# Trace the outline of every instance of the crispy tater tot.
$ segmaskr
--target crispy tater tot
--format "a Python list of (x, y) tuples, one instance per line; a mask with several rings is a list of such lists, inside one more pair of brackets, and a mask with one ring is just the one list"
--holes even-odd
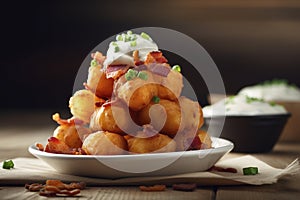
[(118, 98), (122, 99), (132, 110), (136, 111), (140, 110), (149, 104), (149, 103), (153, 97), (153, 96), (157, 95), (157, 87), (153, 82), (152, 73), (147, 71), (141, 71), (146, 74), (146, 80), (137, 77), (131, 80), (126, 81), (125, 75), (124, 75), (118, 79), (114, 86), (114, 92)]
[(67, 145), (72, 148), (80, 148), (82, 145), (82, 143), (84, 136), (90, 133), (91, 133), (90, 129), (86, 128), (82, 126), (70, 125), (59, 125), (55, 130), (53, 134), (53, 137), (55, 137), (62, 141)]
[[(141, 125), (145, 124), (149, 124), (151, 121), (151, 124), (155, 129), (160, 131), (161, 133), (166, 134), (172, 137), (175, 136), (178, 131), (180, 127), (181, 119), (181, 111), (178, 103), (176, 102), (171, 101), (163, 99), (160, 99), (159, 103), (155, 105), (154, 101), (149, 104), (143, 109), (138, 113), (138, 118)], [(163, 118), (166, 117), (166, 121), (162, 127)]]
[(153, 74), (154, 79), (157, 83), (158, 91), (158, 96), (163, 99), (173, 100), (173, 101), (177, 99), (180, 95), (183, 87), (183, 81), (182, 74), (176, 71), (172, 70), (171, 69), (169, 73), (166, 77), (158, 75)]
[(200, 128), (203, 125), (204, 121), (203, 116), (202, 109), (198, 102), (194, 101), (183, 96), (182, 96), (178, 99), (180, 104), (183, 116), (182, 118), (183, 120), (183, 125), (185, 129), (192, 129), (196, 130)]
[(86, 85), (85, 85), (87, 89), (91, 90), (97, 96), (103, 98), (111, 98), (113, 90), (114, 79), (110, 78), (107, 79), (106, 76), (105, 72), (101, 67), (100, 65), (96, 66), (92, 66), (89, 68), (89, 72), (87, 81)]
[(130, 130), (131, 126), (131, 123), (135, 123), (131, 120), (130, 120), (133, 115), (130, 115), (130, 111), (129, 110), (125, 104), (121, 102), (110, 102), (112, 103), (107, 103), (96, 109), (94, 113), (92, 114), (90, 122), (90, 127), (93, 131), (97, 131), (101, 130), (106, 131), (122, 134), (126, 131)]
[(70, 98), (69, 103), (70, 110), (74, 117), (75, 117), (87, 123), (89, 123), (90, 119), (90, 117), (93, 113), (95, 109), (95, 97), (93, 93), (91, 91), (87, 90), (80, 90), (76, 92), (75, 92), (73, 96)]
[(172, 139), (166, 135), (161, 134), (157, 133), (157, 134), (151, 137), (145, 138), (140, 138), (138, 137), (139, 135), (136, 137), (129, 136), (125, 136), (126, 141), (127, 139), (128, 147), (129, 151), (133, 153), (149, 153), (153, 152), (158, 153), (168, 152), (172, 152), (176, 150), (176, 142)]
[(123, 136), (120, 135), (115, 133), (108, 132), (102, 131), (98, 131), (87, 136), (87, 137), (84, 141), (82, 148), (87, 154), (96, 155), (117, 155), (124, 154), (128, 148), (127, 143)]

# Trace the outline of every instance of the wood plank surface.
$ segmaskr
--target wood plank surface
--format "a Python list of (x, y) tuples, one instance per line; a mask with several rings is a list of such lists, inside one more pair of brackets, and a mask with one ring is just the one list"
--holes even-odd
[[(210, 200), (214, 199), (214, 191), (207, 189), (198, 189), (192, 192), (175, 191), (168, 187), (166, 191), (158, 192), (143, 192), (137, 187), (92, 187), (82, 190), (80, 196), (76, 197), (71, 197), (67, 199), (79, 199), (98, 200), (103, 199), (108, 200), (112, 200), (116, 199), (121, 200), (132, 200), (161, 199), (180, 200), (185, 199), (192, 200), (205, 199)], [(0, 195), (1, 199), (10, 200), (32, 200), (45, 199), (45, 197), (39, 196), (38, 193), (26, 191), (23, 187), (2, 187), (0, 190)], [(61, 200), (65, 198), (60, 197), (51, 198), (52, 199), (57, 199)]]

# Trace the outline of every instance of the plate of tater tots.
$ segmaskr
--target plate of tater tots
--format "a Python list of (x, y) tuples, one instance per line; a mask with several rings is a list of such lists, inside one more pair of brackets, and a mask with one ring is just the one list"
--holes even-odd
[(223, 156), (232, 150), (233, 145), (230, 141), (210, 136), (202, 127), (204, 123), (202, 109), (198, 102), (182, 95), (183, 83), (183, 76), (179, 65), (171, 66), (166, 58), (149, 35), (143, 32), (139, 34), (130, 31), (116, 36), (116, 40), (111, 42), (105, 55), (97, 51), (91, 54), (91, 61), (87, 72), (88, 76), (83, 88), (76, 91), (69, 101), (69, 106), (72, 117), (68, 119), (62, 119), (59, 113), (53, 114), (52, 118), (58, 125), (46, 143), (37, 143), (29, 147), (29, 151), (35, 156), (43, 160), (59, 172), (76, 175), (110, 178), (137, 176), (167, 175), (208, 170)]

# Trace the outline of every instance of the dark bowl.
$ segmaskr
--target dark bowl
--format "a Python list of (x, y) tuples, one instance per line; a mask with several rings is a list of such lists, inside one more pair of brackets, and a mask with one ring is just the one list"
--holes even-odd
[[(232, 141), (234, 144), (233, 152), (252, 153), (258, 153), (267, 152), (271, 151), (278, 140), (283, 129), (288, 119), (292, 115), (288, 113), (289, 114), (271, 115), (249, 116), (226, 116), (223, 128), (220, 137)], [(209, 124), (209, 134), (213, 136), (219, 136), (213, 133), (220, 133), (220, 125), (224, 119), (224, 117), (218, 116), (213, 116), (215, 117), (205, 118), (205, 124), (207, 128)]]

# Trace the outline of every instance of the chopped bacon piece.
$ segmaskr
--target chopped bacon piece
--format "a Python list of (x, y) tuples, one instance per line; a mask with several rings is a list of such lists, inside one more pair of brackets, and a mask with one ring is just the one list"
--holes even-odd
[(151, 191), (149, 192), (156, 191), (162, 191), (166, 190), (166, 185), (155, 185), (151, 186), (141, 186), (139, 187), (141, 191), (148, 191), (146, 192)]
[(168, 61), (162, 54), (162, 52), (158, 51), (152, 51), (154, 52), (150, 52), (147, 56), (145, 62), (145, 64), (153, 63), (157, 62), (155, 63), (167, 63)]
[(233, 173), (237, 173), (237, 170), (234, 168), (225, 168), (214, 166), (213, 166), (209, 169), (208, 170), (208, 171), (212, 171), (225, 172)]
[(59, 113), (56, 113), (52, 115), (52, 119), (58, 123), (60, 125), (75, 125), (73, 124), (79, 125), (81, 125), (85, 122), (81, 121), (83, 120), (77, 119), (73, 117), (69, 119), (61, 119)]
[(165, 64), (157, 63), (152, 63), (148, 65), (149, 70), (152, 72), (161, 76), (167, 77), (171, 69), (170, 70), (170, 66), (168, 66), (168, 65), (164, 63)]
[(118, 65), (111, 65), (107, 66), (106, 71), (106, 77), (107, 79), (111, 78), (116, 79), (120, 77), (121, 76), (126, 73), (129, 68), (129, 66), (127, 65), (122, 64)]

